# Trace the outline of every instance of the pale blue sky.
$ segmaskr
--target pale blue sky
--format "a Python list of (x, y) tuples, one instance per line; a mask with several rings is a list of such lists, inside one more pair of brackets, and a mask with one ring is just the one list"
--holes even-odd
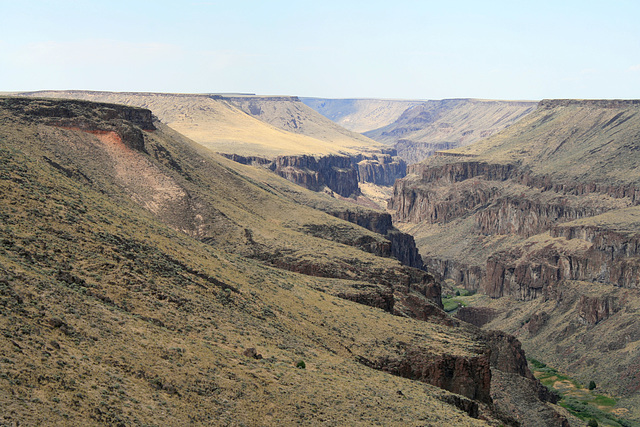
[(0, 0), (0, 91), (56, 89), (175, 92), (241, 92), (341, 98), (356, 97), (431, 99), (462, 97), (505, 99), (579, 98), (640, 98), (640, 0), (574, 1), (450, 1), (372, 0), (277, 1), (57, 0)]

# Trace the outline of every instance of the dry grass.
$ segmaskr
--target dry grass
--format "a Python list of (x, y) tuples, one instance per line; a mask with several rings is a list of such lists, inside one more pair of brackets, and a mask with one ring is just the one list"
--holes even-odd
[(478, 159), (495, 163), (506, 163), (521, 162), (537, 175), (548, 175), (559, 181), (614, 183), (637, 183), (640, 169), (640, 160), (635, 153), (634, 141), (638, 140), (640, 124), (639, 106), (630, 104), (614, 108), (608, 108), (596, 105), (572, 105), (550, 109), (540, 109), (522, 119), (519, 123), (492, 137), (467, 147), (451, 150), (458, 153), (480, 155)]
[[(45, 128), (2, 113), (0, 119), (0, 328), (4, 336), (0, 343), (0, 424), (49, 425), (278, 425), (306, 424), (353, 425), (487, 425), (487, 421), (475, 420), (441, 400), (448, 392), (367, 368), (355, 361), (357, 356), (396, 355), (399, 341), (439, 352), (464, 355), (477, 353), (477, 338), (467, 329), (411, 320), (337, 298), (318, 290), (350, 286), (358, 281), (312, 277), (276, 269), (241, 254), (247, 250), (245, 228), (253, 229), (253, 238), (268, 251), (289, 249), (289, 255), (325, 263), (348, 261), (366, 272), (397, 268), (399, 263), (303, 233), (300, 226), (318, 222), (345, 228), (345, 233), (368, 233), (310, 208), (285, 195), (295, 189), (283, 180), (272, 186), (255, 180), (262, 172), (254, 169), (251, 177), (238, 173), (245, 168), (209, 154), (163, 127), (144, 138), (148, 156), (125, 149), (113, 153), (104, 140), (83, 132)], [(209, 228), (192, 227), (180, 207), (159, 214), (138, 199), (168, 190), (174, 195), (174, 184), (185, 190), (208, 219)], [(140, 178), (163, 172), (148, 194), (139, 183), (109, 167), (116, 159), (120, 165), (137, 165)], [(338, 203), (318, 194), (297, 195), (310, 204)], [(247, 348), (256, 348), (262, 360), (242, 355)], [(295, 368), (299, 360), (305, 361), (306, 369)], [(211, 237), (210, 245), (194, 238)], [(169, 178), (172, 186), (160, 185)]]
[(150, 109), (165, 124), (215, 152), (259, 156), (271, 158), (280, 155), (312, 154), (317, 155), (360, 152), (380, 149), (383, 145), (370, 139), (343, 130), (337, 126), (329, 126), (326, 119), (300, 103), (286, 98), (278, 102), (260, 101), (260, 97), (249, 97), (250, 101), (267, 108), (264, 104), (278, 105), (279, 110), (269, 113), (268, 117), (288, 117), (295, 112), (294, 118), (304, 125), (305, 133), (296, 133), (257, 118), (243, 111), (230, 100), (201, 95), (67, 91), (43, 91), (29, 94), (40, 97), (67, 98), (116, 103), (141, 107)]

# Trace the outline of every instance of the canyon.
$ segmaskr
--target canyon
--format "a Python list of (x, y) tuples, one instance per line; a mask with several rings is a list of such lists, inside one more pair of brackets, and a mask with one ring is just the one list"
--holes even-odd
[[(640, 275), (638, 227), (640, 184), (637, 179), (638, 101), (545, 100), (540, 102), (461, 100), (422, 101), (324, 100), (294, 97), (210, 94), (199, 95), (68, 91), (31, 92), (5, 101), (4, 124), (18, 125), (15, 136), (31, 125), (48, 151), (37, 154), (51, 171), (120, 200), (129, 200), (175, 232), (237, 257), (234, 262), (261, 266), (263, 281), (284, 274), (288, 282), (329, 298), (365, 307), (394, 317), (414, 320), (457, 339), (454, 350), (425, 338), (397, 339), (392, 332), (347, 346), (350, 361), (367, 370), (432, 385), (455, 394), (435, 397), (438, 402), (472, 420), (493, 420), (508, 425), (565, 425), (576, 420), (556, 406), (558, 397), (544, 388), (527, 367), (523, 351), (587, 382), (595, 379), (600, 389), (617, 397), (629, 420), (640, 417), (635, 370), (638, 363), (636, 321)], [(189, 261), (179, 261), (182, 273), (220, 288), (219, 301), (237, 298), (237, 279), (209, 274)], [(452, 318), (443, 311), (443, 287), (476, 293)], [(89, 271), (68, 269), (56, 276), (69, 285), (91, 283)], [(33, 263), (36, 252), (8, 237), (6, 247)], [(91, 291), (100, 301), (122, 306), (123, 291)], [(342, 129), (311, 109), (308, 105), (376, 140)], [(341, 333), (315, 331), (330, 341), (342, 342)], [(154, 324), (167, 325), (167, 319), (140, 314)], [(81, 98), (86, 101), (48, 101), (39, 97)], [(23, 291), (10, 293), (9, 301), (25, 300)], [(254, 351), (278, 353), (265, 342)], [(191, 296), (167, 296), (178, 305)], [(118, 240), (113, 241), (140, 249), (140, 243)], [(389, 196), (386, 212), (379, 208)]]
[[(439, 153), (424, 162), (408, 166), (408, 176), (397, 181), (389, 205), (396, 227), (414, 236), (425, 263), (436, 276), (481, 295), (471, 308), (459, 311), (461, 318), (483, 327), (503, 330), (520, 337), (527, 354), (572, 373), (582, 381), (594, 380), (613, 395), (620, 396), (636, 418), (638, 398), (627, 374), (639, 361), (635, 346), (635, 319), (640, 279), (637, 254), (639, 187), (637, 169), (640, 165), (637, 150), (640, 142), (639, 103), (633, 100), (544, 100), (529, 114), (499, 133), (471, 145)], [(599, 358), (596, 347), (607, 355)]]
[[(159, 119), (157, 111), (111, 103), (26, 97), (0, 98), (0, 217), (0, 319), (3, 331), (0, 389), (1, 423), (36, 423), (39, 418), (55, 423), (156, 424), (217, 423), (272, 423), (323, 422), (331, 425), (427, 423), (465, 425), (568, 425), (566, 414), (554, 404), (554, 396), (536, 392), (542, 387), (528, 369), (518, 340), (505, 334), (487, 333), (442, 311), (441, 282), (424, 268), (412, 238), (395, 228), (390, 214), (294, 184), (269, 168), (273, 157), (235, 162), (186, 137)], [(520, 405), (515, 389), (530, 389), (527, 407)], [(305, 158), (302, 152), (293, 159), (280, 158), (281, 167)], [(588, 299), (582, 305), (606, 312)], [(354, 412), (352, 401), (364, 405)]]

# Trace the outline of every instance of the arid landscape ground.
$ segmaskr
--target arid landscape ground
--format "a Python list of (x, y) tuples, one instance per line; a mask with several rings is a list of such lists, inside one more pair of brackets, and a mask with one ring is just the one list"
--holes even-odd
[(0, 369), (0, 425), (406, 425), (581, 426), (596, 419), (600, 425), (634, 426), (640, 421), (638, 323), (640, 162), (638, 101), (547, 100), (539, 102), (466, 100), (422, 101), (347, 100), (245, 95), (41, 91), (0, 97), (0, 319), (2, 331)]

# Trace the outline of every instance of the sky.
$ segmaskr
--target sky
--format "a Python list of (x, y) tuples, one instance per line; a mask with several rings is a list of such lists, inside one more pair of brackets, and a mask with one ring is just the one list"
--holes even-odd
[(0, 91), (55, 89), (197, 93), (227, 93), (231, 92), (333, 98), (435, 99), (454, 98), (516, 99), (537, 100), (547, 98), (640, 98), (640, 1), (634, 0), (525, 0), (496, 1), (416, 0), (363, 1), (247, 0), (218, 1), (179, 0), (0, 0)]

